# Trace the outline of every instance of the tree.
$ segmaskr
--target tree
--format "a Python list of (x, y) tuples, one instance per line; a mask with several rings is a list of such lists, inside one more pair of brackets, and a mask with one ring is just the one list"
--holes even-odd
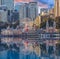
[(41, 21), (42, 19), (40, 28), (46, 28), (46, 23), (48, 20), (49, 26), (53, 26), (53, 23), (54, 19), (48, 16), (42, 16), (42, 17)]
[(48, 15), (43, 15), (45, 16), (41, 16), (41, 21), (40, 28), (46, 28), (46, 22), (48, 19)]
[(41, 21), (41, 17), (39, 16), (38, 15), (34, 21), (34, 23), (39, 29), (40, 27)]
[[(58, 29), (60, 29), (60, 16), (55, 18), (56, 24), (56, 28)], [(59, 30), (59, 31), (60, 31), (60, 30)]]

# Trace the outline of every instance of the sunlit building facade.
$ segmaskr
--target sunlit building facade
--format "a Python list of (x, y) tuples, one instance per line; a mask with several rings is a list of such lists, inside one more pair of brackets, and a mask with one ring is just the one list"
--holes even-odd
[(60, 0), (54, 0), (55, 2), (54, 8), (49, 11), (50, 14), (54, 14), (55, 18), (56, 17), (60, 16)]
[(55, 0), (55, 2), (54, 13), (55, 17), (60, 16), (60, 0)]

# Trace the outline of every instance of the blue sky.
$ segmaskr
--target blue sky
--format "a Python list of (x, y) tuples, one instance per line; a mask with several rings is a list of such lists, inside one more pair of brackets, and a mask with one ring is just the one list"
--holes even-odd
[(48, 5), (49, 8), (52, 8), (54, 5), (54, 0), (14, 0), (17, 2), (27, 2), (36, 1), (41, 3), (44, 4)]
[[(38, 0), (40, 2), (44, 4), (47, 4), (48, 6), (48, 8), (50, 8), (54, 7), (54, 0)], [(36, 0), (36, 1), (37, 1), (37, 0)]]

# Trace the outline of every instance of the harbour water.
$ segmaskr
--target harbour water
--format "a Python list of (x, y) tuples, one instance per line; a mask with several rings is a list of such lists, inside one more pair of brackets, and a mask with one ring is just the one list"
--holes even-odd
[[(54, 52), (54, 48), (53, 50), (54, 46), (47, 46), (49, 47), (47, 51), (45, 44), (44, 46), (44, 44), (42, 45), (43, 44), (39, 45), (36, 43), (36, 45), (32, 44), (31, 43), (27, 44), (28, 42), (25, 43), (20, 45), (18, 44), (14, 44), (16, 43), (9, 45), (10, 46), (6, 49), (2, 49), (4, 50), (0, 51), (0, 59), (60, 59), (60, 50), (59, 49), (55, 51)], [(4, 48), (4, 47), (3, 46), (3, 48)]]

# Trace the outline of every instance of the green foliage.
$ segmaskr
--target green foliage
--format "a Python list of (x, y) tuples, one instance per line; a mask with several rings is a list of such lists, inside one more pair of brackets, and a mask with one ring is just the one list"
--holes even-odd
[(58, 18), (57, 16), (55, 20), (56, 22), (56, 28), (59, 29), (60, 29), (60, 16)]
[(49, 18), (45, 17), (44, 19), (44, 16), (42, 20), (43, 20), (41, 23), (40, 29), (41, 28), (46, 28), (46, 22), (48, 21), (49, 22), (49, 26), (52, 26), (53, 24), (54, 19), (50, 17)]

